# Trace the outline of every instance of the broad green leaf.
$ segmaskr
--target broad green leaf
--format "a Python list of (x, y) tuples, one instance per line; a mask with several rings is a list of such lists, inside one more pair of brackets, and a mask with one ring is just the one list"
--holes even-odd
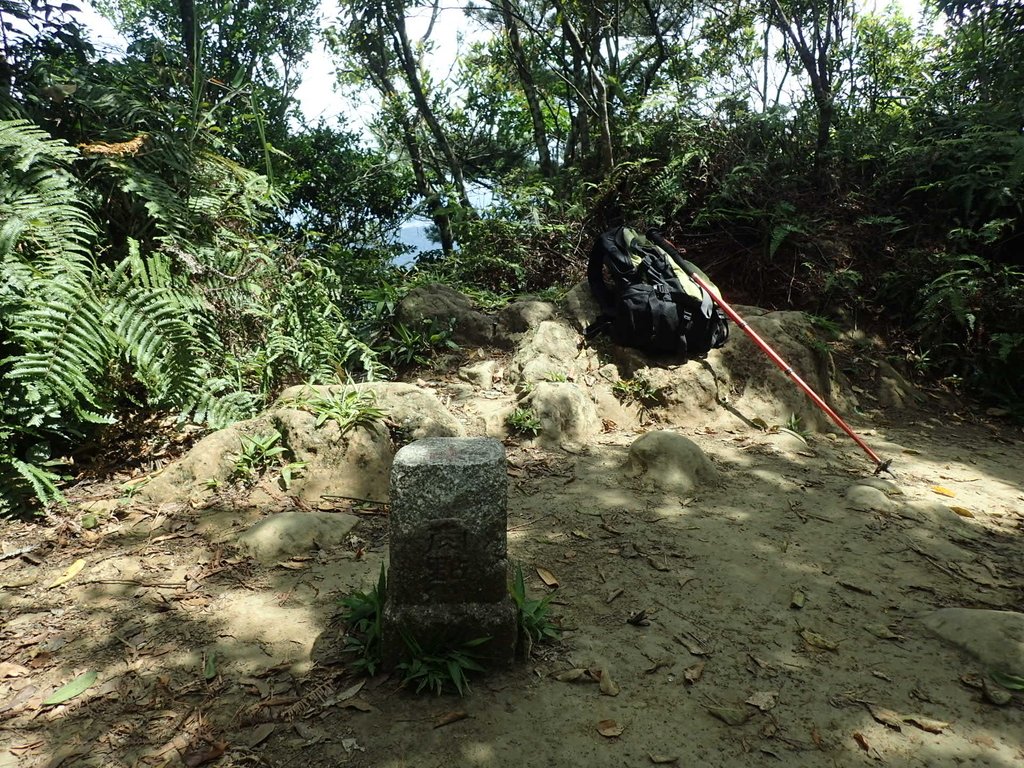
[(1009, 690), (1020, 691), (1024, 691), (1024, 677), (993, 671), (990, 676), (994, 682)]
[(78, 696), (94, 684), (99, 674), (95, 671), (89, 671), (76, 678), (56, 691), (41, 704), (45, 707), (58, 705)]

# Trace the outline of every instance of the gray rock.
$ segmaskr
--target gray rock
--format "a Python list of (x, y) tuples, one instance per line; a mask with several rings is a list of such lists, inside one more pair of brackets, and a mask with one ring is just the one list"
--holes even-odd
[(319, 549), (325, 549), (341, 544), (358, 521), (355, 516), (342, 513), (312, 512), (280, 512), (265, 518), (248, 529), (239, 536), (237, 544), (242, 552), (263, 562), (272, 562), (283, 558), (309, 554)]
[(395, 320), (411, 329), (420, 328), (428, 319), (434, 328), (446, 328), (452, 326), (452, 340), (461, 345), (489, 345), (494, 341), (496, 320), (474, 308), (472, 301), (466, 296), (446, 285), (435, 283), (414, 287), (400, 302), (395, 314)]
[(214, 494), (210, 486), (225, 482), (232, 476), (237, 458), (241, 451), (241, 435), (262, 435), (273, 429), (273, 423), (269, 416), (265, 415), (253, 419), (239, 422), (205, 436), (191, 448), (185, 456), (171, 463), (155, 476), (140, 490), (139, 497), (144, 500), (157, 503), (190, 501), (200, 503)]
[(588, 283), (584, 280), (571, 288), (567, 293), (562, 303), (565, 314), (576, 329), (582, 331), (595, 320), (600, 313), (600, 309), (590, 290)]
[(698, 445), (688, 438), (675, 432), (660, 430), (646, 433), (632, 443), (623, 469), (626, 475), (653, 485), (663, 490), (678, 493), (688, 492), (702, 484), (714, 482), (717, 476), (714, 466)]
[(546, 302), (534, 300), (524, 300), (511, 303), (499, 312), (496, 319), (496, 340), (505, 344), (511, 346), (527, 331), (538, 326), (542, 321), (555, 319), (557, 310), (553, 304)]
[(600, 433), (602, 422), (595, 405), (582, 388), (571, 382), (540, 382), (523, 402), (537, 415), (541, 425), (541, 431), (538, 437), (540, 443), (554, 447), (576, 446), (587, 442)]
[(890, 498), (883, 490), (864, 484), (857, 484), (848, 488), (845, 494), (845, 498), (848, 506), (854, 509), (862, 511), (873, 511), (886, 513), (896, 511), (899, 505)]
[(944, 608), (928, 614), (922, 618), (922, 623), (940, 637), (969, 653), (985, 666), (988, 673), (993, 671), (1024, 678), (1024, 614), (1015, 612), (980, 609), (956, 608)]
[(498, 363), (493, 360), (485, 360), (473, 364), (461, 367), (458, 371), (458, 377), (464, 381), (468, 382), (481, 389), (490, 389), (493, 385)]
[(465, 434), (461, 424), (433, 393), (411, 384), (392, 382), (374, 382), (355, 385), (360, 388), (375, 393), (379, 407), (387, 413), (389, 420), (401, 429), (409, 439), (415, 440), (430, 437), (459, 437)]
[(544, 321), (526, 333), (512, 361), (512, 368), (516, 371), (523, 382), (530, 384), (544, 381), (554, 374), (572, 378), (576, 378), (591, 365), (585, 352), (581, 359), (580, 344), (580, 336), (563, 323), (548, 320)]
[(318, 427), (314, 413), (292, 408), (280, 408), (273, 412), (274, 422), (282, 435), (282, 443), (288, 446), (297, 461), (305, 462), (306, 466), (291, 482), (290, 493), (312, 504), (318, 503), (323, 495), (349, 496), (375, 500), (387, 500), (389, 474), (394, 450), (388, 430), (383, 422), (371, 428), (359, 427), (342, 433), (336, 421), (328, 420)]

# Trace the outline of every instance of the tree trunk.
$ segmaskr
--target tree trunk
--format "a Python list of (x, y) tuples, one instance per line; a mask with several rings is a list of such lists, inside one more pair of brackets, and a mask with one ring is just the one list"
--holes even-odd
[(473, 213), (473, 207), (469, 200), (461, 163), (455, 155), (447, 136), (427, 100), (425, 91), (418, 73), (418, 64), (408, 37), (405, 21), (404, 7), (396, 8), (392, 7), (392, 17), (399, 46), (399, 61), (419, 113), (443, 155), (449, 168), (460, 204), (468, 212)]
[(529, 109), (533, 129), (534, 141), (538, 154), (539, 165), (542, 175), (546, 178), (552, 178), (556, 172), (551, 156), (547, 132), (535, 82), (520, 41), (518, 25), (513, 14), (510, 0), (501, 0), (503, 22), (508, 36), (509, 49), (519, 77)]
[(179, 16), (181, 26), (182, 40), (186, 56), (187, 67), (191, 72), (197, 63), (196, 59), (195, 14), (194, 0), (178, 0)]

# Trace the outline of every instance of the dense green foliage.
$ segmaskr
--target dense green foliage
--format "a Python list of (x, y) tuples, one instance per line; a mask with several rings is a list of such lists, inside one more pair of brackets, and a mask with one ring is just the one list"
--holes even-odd
[[(424, 362), (432, 345), (447, 344), (447, 329), (410, 329), (390, 325), (396, 300), (417, 279), (458, 283), (488, 300), (576, 280), (593, 233), (617, 221), (659, 224), (736, 299), (844, 315), (890, 335), (901, 362), (920, 374), (969, 391), (1024, 418), (1024, 242), (1024, 11), (1011, 0), (938, 0), (921, 25), (892, 8), (869, 14), (847, 0), (747, 0), (722, 6), (685, 0), (483, 0), (453, 10), (415, 0), (343, 0), (335, 17), (318, 20), (312, 0), (212, 6), (187, 0), (106, 0), (101, 6), (130, 42), (124, 55), (99, 54), (74, 19), (75, 8), (47, 0), (0, 0), (0, 495), (3, 506), (59, 498), (62, 463), (84, 436), (134, 412), (168, 412), (211, 427), (250, 414), (289, 383), (387, 375), (388, 367)], [(372, 89), (377, 106), (368, 135), (344, 124), (305, 125), (295, 97), (304, 58), (320, 38), (334, 54), (341, 88)], [(398, 226), (413, 212), (431, 220), (438, 248), (406, 273), (396, 267)], [(449, 72), (431, 69), (437, 29), (458, 22), (474, 33)]]

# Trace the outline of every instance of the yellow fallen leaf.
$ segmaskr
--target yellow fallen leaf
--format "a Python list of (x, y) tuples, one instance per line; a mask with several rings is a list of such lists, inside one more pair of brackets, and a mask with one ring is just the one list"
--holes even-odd
[(803, 629), (800, 633), (800, 635), (808, 645), (818, 648), (834, 652), (838, 650), (838, 643), (829, 639), (818, 633), (808, 629)]
[(78, 559), (59, 577), (54, 582), (49, 585), (49, 589), (55, 588), (66, 583), (76, 576), (84, 567), (86, 563), (85, 559)]
[(963, 507), (957, 506), (951, 506), (950, 509), (955, 513), (960, 516), (967, 518), (973, 518), (976, 516), (968, 509)]
[(912, 725), (928, 732), (937, 734), (942, 733), (944, 729), (949, 727), (950, 723), (930, 718), (917, 714), (906, 715), (902, 717), (903, 722)]
[(551, 571), (545, 568), (539, 566), (535, 569), (546, 586), (556, 588), (559, 586), (559, 581)]
[(600, 692), (605, 695), (612, 696), (616, 696), (620, 693), (620, 689), (617, 683), (614, 682), (607, 670), (602, 669), (599, 681)]
[(932, 491), (937, 494), (952, 498), (956, 496), (956, 493), (953, 491), (944, 487), (936, 485), (931, 487)]

